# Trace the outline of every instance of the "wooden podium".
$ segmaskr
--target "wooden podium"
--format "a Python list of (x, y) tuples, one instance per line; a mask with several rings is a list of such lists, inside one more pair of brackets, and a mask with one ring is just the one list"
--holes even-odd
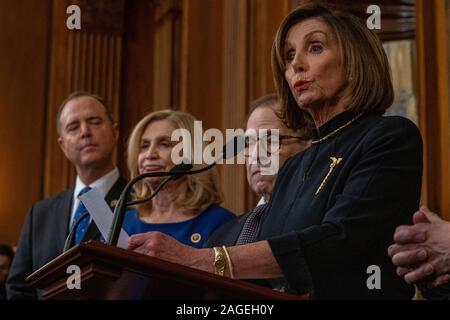
[[(118, 299), (131, 300), (150, 299), (154, 300), (189, 299), (249, 299), (278, 300), (282, 299), (297, 300), (307, 299), (307, 297), (283, 293), (268, 288), (243, 281), (221, 277), (210, 273), (194, 269), (112, 246), (97, 242), (90, 241), (72, 248), (56, 258), (29, 276), (26, 281), (32, 286), (42, 290), (44, 299)], [(76, 265), (81, 269), (81, 289), (67, 289), (67, 278), (73, 274), (67, 272), (69, 266)]]

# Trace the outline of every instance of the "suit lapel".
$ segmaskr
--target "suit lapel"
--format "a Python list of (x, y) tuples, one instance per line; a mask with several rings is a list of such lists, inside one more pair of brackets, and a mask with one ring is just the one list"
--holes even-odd
[[(105, 200), (112, 210), (113, 210), (118, 199), (119, 199), (122, 192), (126, 184), (126, 181), (121, 177), (119, 177), (113, 186), (108, 193), (105, 198)], [(95, 240), (99, 238), (100, 236), (100, 232), (98, 228), (94, 222), (92, 221), (88, 227), (88, 228), (82, 241)]]
[(62, 252), (66, 238), (69, 232), (69, 223), (71, 213), (73, 196), (74, 189), (73, 187), (65, 191), (60, 200), (57, 204), (55, 210), (55, 214), (54, 221), (56, 225), (54, 231), (55, 229), (56, 242), (59, 252)]

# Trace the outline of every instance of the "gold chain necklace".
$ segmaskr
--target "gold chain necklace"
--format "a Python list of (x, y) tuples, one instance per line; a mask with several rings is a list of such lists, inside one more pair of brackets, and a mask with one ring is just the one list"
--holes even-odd
[(330, 133), (320, 139), (311, 141), (311, 144), (316, 144), (321, 142), (336, 134), (338, 132), (348, 126), (355, 121), (360, 117), (361, 117), (363, 113), (361, 113), (359, 114), (349, 121), (336, 129)]

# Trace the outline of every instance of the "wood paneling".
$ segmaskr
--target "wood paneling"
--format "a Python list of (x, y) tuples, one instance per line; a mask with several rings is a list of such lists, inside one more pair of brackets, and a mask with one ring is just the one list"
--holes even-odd
[(183, 17), (182, 54), (181, 59), (182, 63), (181, 76), (181, 110), (189, 112), (204, 122), (204, 129), (211, 128), (216, 128), (223, 129), (222, 116), (221, 112), (222, 108), (222, 85), (223, 81), (222, 58), (224, 53), (223, 42), (223, 16), (222, 7), (225, 0), (211, 0), (206, 2), (202, 0), (185, 0), (183, 3)]
[(155, 8), (154, 31), (154, 43), (153, 66), (151, 72), (153, 75), (153, 108), (156, 110), (171, 108), (180, 109), (180, 90), (179, 86), (180, 78), (180, 62), (181, 40), (181, 0), (166, 0), (157, 2)]
[(126, 0), (125, 27), (123, 46), (122, 81), (121, 90), (120, 127), (120, 134), (118, 152), (118, 158), (121, 171), (123, 175), (128, 175), (126, 164), (126, 143), (133, 126), (146, 114), (154, 110), (153, 97), (153, 78), (154, 80), (153, 68), (154, 44), (153, 46), (154, 30), (155, 9), (152, 1), (134, 0)]
[(271, 50), (273, 41), (277, 30), (281, 22), (290, 10), (289, 1), (279, 1), (275, 2), (270, 0), (252, 0), (250, 3), (250, 33), (249, 38), (250, 44), (249, 49), (250, 57), (249, 61), (250, 65), (250, 70), (249, 74), (250, 80), (250, 99), (252, 100), (266, 94), (274, 92), (275, 90), (271, 65)]
[(450, 159), (449, 155), (450, 147), (449, 109), (448, 88), (448, 36), (445, 32), (447, 25), (445, 2), (440, 0), (418, 0), (416, 4), (417, 8), (417, 33), (419, 92), (419, 121), (424, 141), (424, 191), (423, 198), (430, 208), (448, 219), (450, 218)]
[[(381, 29), (377, 30), (374, 30), (379, 36), (382, 41), (409, 39), (414, 39), (416, 24), (415, 0), (360, 0), (356, 1), (352, 0), (326, 0), (321, 2), (330, 3), (337, 6), (342, 7), (351, 12), (365, 21), (371, 14), (367, 14), (367, 8), (371, 5), (376, 5), (380, 7), (381, 19)], [(316, 0), (295, 0), (299, 3), (318, 1)]]
[[(226, 0), (223, 5), (224, 22), (223, 47), (224, 52), (222, 65), (223, 71), (222, 115), (225, 128), (243, 128), (246, 120), (247, 107), (249, 99), (249, 44), (249, 26), (247, 19), (250, 9), (247, 1), (233, 0)], [(222, 179), (223, 183), (223, 190), (226, 197), (224, 205), (229, 208), (234, 212), (239, 214), (246, 211), (247, 207), (247, 196), (248, 190), (245, 169), (245, 165), (225, 165), (223, 169)]]
[[(246, 113), (248, 110), (248, 106), (251, 101), (263, 95), (275, 92), (275, 88), (271, 64), (271, 52), (272, 44), (279, 26), (281, 22), (288, 13), (298, 3), (292, 3), (292, 0), (273, 1), (269, 0), (251, 0), (249, 11), (249, 45), (248, 49), (249, 53), (249, 69), (248, 73), (249, 81), (249, 87), (248, 89), (249, 99), (246, 105)], [(247, 185), (247, 199), (246, 210), (255, 207), (259, 200), (259, 196), (253, 193)], [(245, 128), (246, 122), (246, 118), (241, 126)]]
[[(95, 2), (83, 0), (74, 1), (65, 0), (53, 2), (53, 18), (52, 40), (50, 60), (50, 71), (47, 114), (44, 190), (46, 196), (60, 192), (74, 183), (76, 174), (73, 167), (61, 152), (57, 143), (56, 116), (60, 104), (71, 92), (80, 90), (94, 93), (104, 97), (118, 122), (122, 58), (122, 36), (123, 32), (124, 0), (100, 0)], [(68, 30), (65, 26), (67, 17), (66, 8), (71, 4), (79, 4), (82, 14), (82, 30)]]
[(1, 0), (0, 5), (0, 110), (0, 136), (2, 140), (0, 158), (0, 242), (15, 244), (17, 240), (27, 209), (42, 196), (42, 188), (44, 160), (43, 154), (47, 82), (47, 60), (50, 19), (50, 1), (20, 0)]

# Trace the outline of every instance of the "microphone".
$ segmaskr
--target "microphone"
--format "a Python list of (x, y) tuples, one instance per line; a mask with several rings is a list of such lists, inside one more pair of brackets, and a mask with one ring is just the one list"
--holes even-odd
[(183, 176), (179, 173), (190, 171), (193, 167), (193, 165), (187, 161), (186, 160), (187, 163), (185, 163), (184, 159), (181, 163), (173, 167), (169, 172), (174, 173), (177, 175), (173, 175), (167, 178), (169, 180), (177, 180)]
[(67, 237), (64, 245), (63, 252), (64, 252), (71, 248), (73, 245), (75, 237), (75, 232), (81, 222), (88, 217), (89, 217), (89, 213), (88, 212), (84, 214), (73, 224), (72, 228), (69, 233), (68, 237)]
[[(150, 200), (157, 194), (168, 181), (172, 180), (176, 180), (186, 175), (197, 174), (208, 170), (215, 166), (220, 159), (229, 159), (234, 157), (244, 149), (245, 145), (245, 137), (241, 135), (235, 137), (231, 140), (223, 147), (221, 152), (212, 164), (197, 170), (192, 170), (193, 165), (189, 163), (185, 164), (183, 161), (181, 164), (177, 165), (168, 172), (154, 172), (141, 174), (132, 179), (125, 187), (120, 197), (117, 205), (114, 211), (114, 216), (107, 242), (110, 245), (117, 245), (118, 240), (125, 215), (125, 212), (127, 205), (135, 204)], [(126, 203), (126, 199), (134, 184), (143, 179), (150, 177), (164, 177), (164, 176), (168, 177), (161, 183), (148, 199), (141, 201), (137, 201), (129, 203)]]
[(152, 199), (169, 181), (173, 180), (177, 180), (182, 177), (182, 175), (178, 175), (179, 172), (186, 172), (191, 170), (193, 166), (192, 164), (188, 163), (184, 163), (184, 161), (182, 161), (182, 163), (173, 167), (169, 172), (178, 174), (171, 176), (167, 177), (164, 181), (160, 183), (153, 193), (147, 198), (142, 200), (138, 200), (130, 202), (127, 202), (126, 207), (130, 206), (135, 205), (146, 202)]
[(228, 141), (223, 147), (221, 152), (218, 157), (214, 162), (217, 162), (224, 159), (224, 160), (233, 158), (237, 156), (245, 147), (245, 138), (243, 135), (239, 135)]
[[(193, 165), (188, 162), (190, 161), (183, 160), (181, 164), (177, 165), (170, 170), (170, 172), (178, 174), (176, 175), (170, 176), (160, 183), (153, 193), (146, 199), (129, 202), (125, 205), (130, 206), (135, 205), (146, 202), (152, 199), (169, 181), (173, 180), (177, 180), (180, 178), (193, 168)], [(230, 140), (227, 144), (223, 146), (221, 152), (213, 163), (213, 166), (222, 159), (229, 159), (234, 157), (242, 151), (245, 146), (244, 136), (237, 136), (232, 140)]]

